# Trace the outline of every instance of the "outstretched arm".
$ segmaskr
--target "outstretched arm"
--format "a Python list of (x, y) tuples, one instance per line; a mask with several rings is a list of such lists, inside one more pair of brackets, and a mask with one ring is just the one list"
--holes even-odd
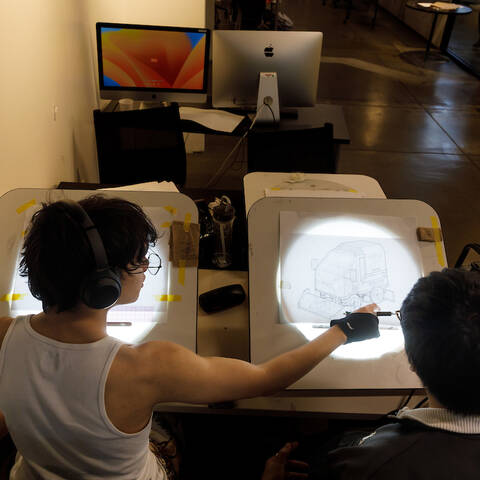
[[(278, 356), (260, 365), (254, 365), (237, 359), (214, 357), (202, 357), (181, 346), (168, 342), (149, 342), (138, 347), (142, 365), (138, 368), (142, 373), (143, 383), (141, 387), (147, 397), (151, 399), (152, 404), (169, 401), (175, 401), (193, 403), (211, 403), (270, 394), (285, 388), (306, 374), (335, 349), (346, 342), (347, 338), (339, 326), (335, 325), (314, 340), (302, 346)], [(371, 314), (365, 316), (365, 321), (371, 322)], [(373, 313), (374, 306), (370, 306)]]

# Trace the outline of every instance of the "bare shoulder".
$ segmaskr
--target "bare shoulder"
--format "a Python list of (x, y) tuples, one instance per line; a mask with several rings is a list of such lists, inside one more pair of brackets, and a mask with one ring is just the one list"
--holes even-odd
[(163, 367), (168, 369), (168, 364), (171, 363), (171, 359), (184, 349), (184, 348), (172, 342), (164, 341), (151, 341), (136, 346), (128, 345), (122, 346), (119, 351), (112, 366), (124, 376), (130, 373), (138, 380), (144, 379), (148, 379), (148, 376), (152, 374), (152, 367), (156, 370)]
[(9, 317), (0, 317), (0, 346), (3, 342), (3, 340), (6, 334), (8, 329), (13, 321), (13, 318)]
[(174, 376), (175, 366), (179, 362), (172, 357), (178, 357), (175, 353), (184, 348), (171, 342), (161, 341), (151, 341), (137, 346), (125, 345), (120, 348), (110, 368), (106, 390), (118, 397), (126, 398), (135, 392), (132, 402), (138, 407), (151, 407), (156, 403), (164, 399), (162, 394), (169, 390), (172, 376)]

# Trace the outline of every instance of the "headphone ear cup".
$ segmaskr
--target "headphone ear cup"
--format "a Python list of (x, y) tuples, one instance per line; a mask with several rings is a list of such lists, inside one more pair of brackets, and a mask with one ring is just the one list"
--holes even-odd
[(82, 295), (82, 300), (88, 307), (96, 309), (105, 309), (114, 305), (119, 299), (121, 292), (121, 281), (119, 276), (116, 272), (109, 268), (97, 270), (86, 280)]

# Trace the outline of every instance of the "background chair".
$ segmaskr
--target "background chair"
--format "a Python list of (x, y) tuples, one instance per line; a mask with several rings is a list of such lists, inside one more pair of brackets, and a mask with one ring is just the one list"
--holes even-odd
[(186, 178), (186, 155), (183, 135), (181, 130), (178, 104), (174, 103), (164, 106), (140, 110), (106, 112), (94, 109), (94, 121), (96, 137), (100, 183), (105, 184), (131, 184), (152, 181), (169, 180), (180, 186), (184, 185)]
[(336, 173), (336, 159), (333, 138), (333, 124), (325, 123), (324, 127), (302, 130), (272, 130), (264, 131), (255, 128), (248, 134), (248, 171), (283, 172), (329, 173)]

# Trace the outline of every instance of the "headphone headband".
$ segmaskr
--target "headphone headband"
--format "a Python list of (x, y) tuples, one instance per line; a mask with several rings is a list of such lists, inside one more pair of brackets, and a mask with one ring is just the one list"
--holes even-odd
[[(95, 264), (95, 271), (88, 276), (83, 285), (81, 296), (82, 300), (88, 307), (96, 309), (103, 309), (111, 307), (117, 302), (121, 292), (121, 281), (119, 275), (109, 266), (107, 256), (103, 242), (97, 228), (83, 207), (77, 202), (70, 200), (64, 200), (59, 202), (64, 204), (63, 210), (70, 219), (81, 226), (91, 250)], [(81, 223), (68, 213), (68, 208), (74, 208), (81, 216)]]

